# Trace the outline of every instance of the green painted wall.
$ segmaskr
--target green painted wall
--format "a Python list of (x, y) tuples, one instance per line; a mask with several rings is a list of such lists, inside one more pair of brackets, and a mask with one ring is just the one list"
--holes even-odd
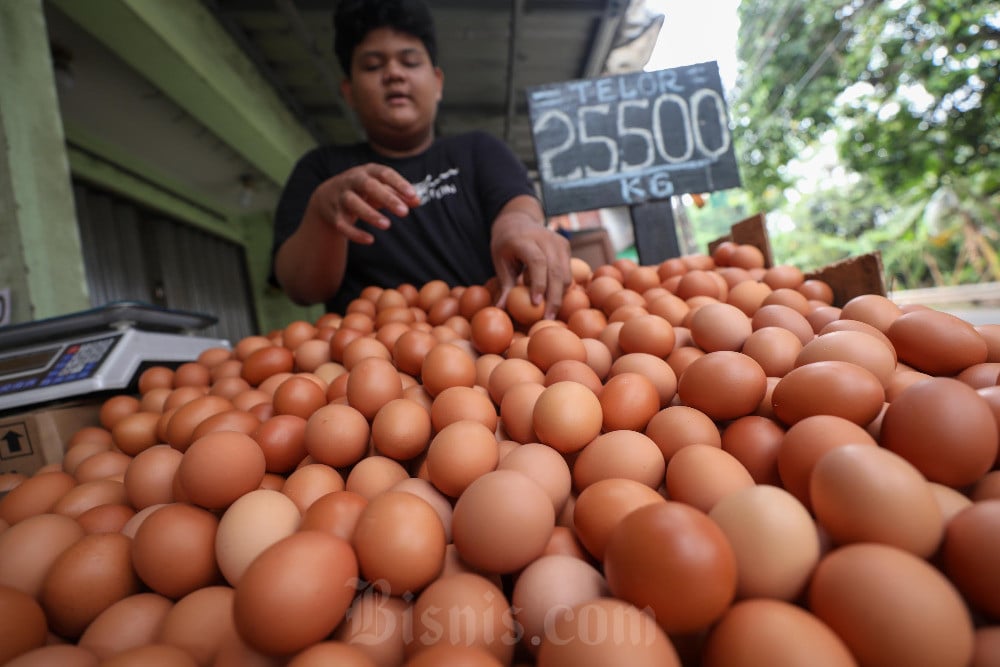
[[(270, 214), (245, 215), (226, 203), (198, 194), (157, 170), (155, 156), (132, 154), (90, 135), (86, 128), (63, 124), (59, 111), (42, 0), (0, 1), (0, 172), (0, 289), (11, 288), (11, 322), (25, 322), (89, 308), (83, 259), (73, 201), (71, 175), (93, 182), (123, 197), (244, 246), (260, 332), (266, 332), (298, 319), (316, 320), (323, 309), (298, 307), (267, 283), (271, 231)], [(50, 0), (53, 5), (94, 36), (272, 180), (281, 184), (300, 155), (314, 145), (314, 140), (295, 119), (251, 63), (198, 0), (154, 2), (147, 0)], [(86, 150), (66, 148), (66, 138)]]
[(81, 248), (74, 209), (70, 176), (41, 0), (19, 0), (15, 2), (0, 2), (0, 171), (0, 225), (3, 241), (0, 245), (0, 288), (9, 287), (11, 291), (11, 323), (24, 322), (72, 312), (89, 307)]
[(283, 183), (295, 161), (315, 143), (247, 58), (205, 7), (197, 0), (172, 0), (168, 2), (144, 0), (52, 0), (55, 6), (101, 42), (276, 183)]

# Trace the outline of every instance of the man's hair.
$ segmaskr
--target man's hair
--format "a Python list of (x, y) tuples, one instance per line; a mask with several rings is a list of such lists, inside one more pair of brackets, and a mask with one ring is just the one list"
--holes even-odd
[(334, 52), (346, 76), (350, 76), (352, 59), (354, 50), (367, 36), (374, 29), (388, 27), (400, 32), (408, 34), (421, 40), (425, 47), (433, 64), (437, 65), (437, 52), (436, 39), (432, 15), (422, 0), (340, 0), (333, 15), (334, 31)]

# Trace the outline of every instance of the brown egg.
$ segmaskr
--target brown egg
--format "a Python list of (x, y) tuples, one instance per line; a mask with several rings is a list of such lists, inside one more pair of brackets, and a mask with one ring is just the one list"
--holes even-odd
[(501, 425), (507, 437), (519, 443), (537, 442), (537, 437), (533, 428), (532, 413), (538, 398), (544, 389), (543, 385), (533, 382), (523, 382), (514, 385), (504, 393), (504, 397), (500, 404)]
[(125, 523), (120, 532), (133, 540), (138, 529), (148, 516), (157, 510), (165, 506), (170, 503), (156, 504), (144, 508), (138, 511)]
[(344, 540), (350, 541), (359, 516), (368, 502), (366, 498), (355, 492), (343, 490), (329, 493), (315, 500), (301, 517), (300, 530), (319, 530)]
[(192, 443), (185, 453), (177, 469), (177, 477), (184, 492), (192, 503), (211, 510), (223, 509), (245, 494), (259, 487), (266, 470), (265, 457), (255, 440), (248, 435), (233, 431), (219, 431), (203, 436)]
[(275, 415), (261, 421), (260, 425), (249, 435), (256, 441), (264, 455), (268, 473), (284, 474), (293, 470), (308, 454), (305, 443), (305, 435), (307, 424), (305, 419), (292, 415)]
[(252, 560), (266, 548), (297, 530), (302, 520), (298, 507), (286, 495), (274, 490), (259, 489), (247, 493), (230, 505), (220, 519), (215, 538), (215, 552), (220, 571), (230, 585), (235, 586)]
[(677, 377), (670, 365), (665, 360), (647, 353), (636, 352), (623, 354), (615, 360), (608, 371), (609, 383), (610, 379), (622, 373), (634, 372), (644, 376), (653, 383), (657, 391), (660, 409), (666, 407), (676, 395), (677, 385)]
[(500, 404), (507, 389), (515, 384), (523, 382), (534, 382), (538, 384), (544, 384), (545, 374), (532, 363), (524, 359), (516, 359), (507, 358), (497, 365), (490, 374), (488, 390), (491, 398), (495, 404)]
[(997, 385), (1000, 378), (1000, 362), (983, 362), (967, 367), (955, 377), (976, 389), (993, 386)]
[(345, 481), (345, 489), (357, 493), (365, 498), (370, 500), (393, 487), (396, 483), (409, 478), (409, 472), (403, 465), (393, 459), (377, 455), (370, 455), (360, 461), (352, 468)]
[(601, 310), (595, 307), (581, 308), (571, 314), (567, 321), (567, 328), (582, 338), (597, 338), (600, 333), (607, 326), (608, 322), (607, 318)]
[(762, 307), (770, 305), (783, 305), (788, 307), (805, 316), (808, 315), (811, 310), (806, 297), (796, 289), (787, 287), (776, 287), (772, 285), (772, 292), (766, 296), (762, 303)]
[(762, 306), (755, 311), (751, 318), (752, 327), (754, 331), (765, 327), (776, 326), (787, 329), (796, 335), (804, 346), (815, 336), (812, 326), (803, 314), (785, 304), (768, 304)]
[(430, 413), (431, 422), (435, 432), (439, 432), (448, 425), (457, 421), (468, 420), (478, 421), (492, 431), (496, 429), (498, 418), (497, 410), (487, 393), (479, 388), (460, 386), (453, 386), (443, 390), (436, 395), (433, 400)]
[(179, 407), (170, 418), (166, 426), (165, 441), (177, 450), (184, 452), (190, 445), (193, 440), (194, 431), (203, 421), (216, 414), (228, 411), (233, 409), (233, 403), (224, 397), (211, 395), (203, 395), (188, 402)]
[(507, 296), (505, 308), (513, 320), (522, 326), (528, 327), (543, 318), (545, 306), (544, 299), (539, 299), (538, 304), (533, 301), (529, 288), (524, 285), (515, 285), (510, 291)]
[(782, 377), (795, 367), (796, 361), (803, 346), (798, 337), (788, 329), (774, 326), (766, 326), (758, 329), (748, 336), (741, 348), (741, 352), (757, 361), (768, 377)]
[(777, 462), (779, 474), (784, 487), (807, 507), (811, 507), (809, 492), (809, 482), (815, 464), (824, 454), (837, 447), (849, 444), (877, 445), (875, 439), (863, 428), (844, 418), (831, 415), (816, 415), (799, 421), (787, 430), (778, 451)]
[(806, 417), (823, 414), (842, 417), (862, 426), (871, 422), (881, 412), (885, 399), (885, 391), (879, 378), (866, 368), (847, 361), (832, 360), (815, 362), (800, 366), (787, 373), (776, 385), (772, 397), (772, 406), (777, 417), (785, 424), (792, 425)]
[(766, 387), (766, 375), (758, 363), (749, 356), (734, 351), (720, 351), (708, 353), (694, 360), (680, 376), (678, 383), (678, 396), (685, 405), (698, 409), (714, 420), (734, 419), (754, 412), (764, 395)]
[(199, 664), (212, 664), (224, 641), (236, 636), (236, 632), (231, 612), (234, 592), (231, 587), (218, 585), (205, 587), (192, 592), (177, 601), (165, 615), (155, 643), (163, 644), (181, 649)]
[(326, 665), (336, 665), (344, 667), (376, 667), (376, 663), (359, 648), (343, 642), (335, 641), (324, 641), (309, 647), (297, 654), (287, 663), (289, 667), (322, 667)]
[(642, 506), (665, 501), (664, 497), (648, 486), (634, 480), (610, 478), (593, 483), (581, 492), (572, 506), (572, 525), (580, 541), (590, 554), (599, 561), (603, 560), (606, 547), (613, 530), (627, 514)]
[(417, 593), (437, 577), (443, 567), (446, 539), (444, 527), (436, 510), (421, 497), (402, 491), (388, 491), (371, 499), (361, 513), (354, 530), (351, 542), (355, 550), (361, 575), (383, 593), (400, 596)]
[(638, 508), (624, 517), (610, 535), (604, 557), (604, 571), (610, 589), (615, 597), (628, 601), (640, 608), (649, 608), (659, 626), (669, 633), (690, 633), (707, 628), (722, 616), (735, 596), (737, 571), (735, 555), (722, 530), (702, 512), (680, 502), (666, 501)]
[(614, 478), (635, 480), (653, 489), (658, 488), (663, 482), (665, 467), (663, 456), (655, 443), (643, 433), (632, 430), (613, 430), (601, 434), (579, 452), (573, 463), (572, 476), (575, 489), (579, 492), (597, 481)]
[(903, 458), (882, 447), (846, 444), (825, 453), (816, 463), (810, 478), (810, 503), (819, 523), (836, 544), (871, 542), (892, 545), (926, 559), (936, 551), (943, 537), (944, 523), (940, 508), (923, 475)]
[(733, 492), (753, 486), (755, 482), (748, 471), (735, 457), (719, 447), (705, 444), (692, 444), (681, 449), (672, 456), (666, 468), (665, 483), (667, 494), (670, 499), (686, 503), (706, 513), (720, 500)]
[(483, 475), (496, 469), (499, 462), (499, 452), (493, 430), (475, 420), (461, 420), (447, 425), (433, 437), (428, 448), (426, 461), (429, 480), (436, 488), (446, 495), (455, 498), (459, 497), (470, 484)]
[(891, 402), (885, 412), (881, 432), (881, 444), (909, 461), (929, 480), (958, 488), (974, 483), (994, 466), (998, 453), (997, 421), (989, 404), (972, 388), (956, 379), (937, 377), (910, 385)]
[(33, 649), (22, 654), (15, 659), (5, 663), (6, 667), (49, 667), (55, 665), (62, 667), (97, 667), (98, 659), (94, 654), (87, 650), (71, 644), (52, 644)]
[(839, 321), (841, 314), (841, 309), (837, 307), (825, 305), (817, 301), (808, 301), (812, 309), (805, 317), (812, 327), (814, 332), (818, 334), (827, 326), (834, 322)]
[(140, 583), (133, 570), (130, 554), (132, 540), (118, 533), (85, 535), (61, 553), (46, 573), (38, 598), (45, 611), (50, 630), (67, 639), (77, 639), (96, 617), (115, 602), (139, 592)]
[(514, 326), (510, 316), (506, 311), (492, 305), (488, 305), (479, 309), (469, 318), (471, 329), (471, 340), (476, 350), (483, 354), (488, 353), (501, 354), (508, 348), (513, 337)]
[(530, 335), (527, 346), (528, 359), (544, 372), (548, 370), (554, 363), (563, 360), (573, 360), (585, 362), (587, 357), (586, 350), (580, 337), (570, 329), (557, 326), (547, 326), (538, 330)]
[(140, 400), (134, 396), (123, 394), (119, 394), (106, 399), (101, 405), (99, 412), (99, 419), (101, 426), (110, 431), (111, 431), (116, 423), (123, 417), (138, 411), (140, 407)]
[(777, 466), (777, 456), (785, 435), (785, 429), (775, 420), (757, 415), (749, 415), (730, 422), (721, 433), (721, 448), (736, 458), (747, 470), (757, 484), (768, 484), (780, 486), (781, 482)]
[(405, 662), (404, 637), (410, 630), (409, 620), (412, 616), (412, 601), (380, 594), (376, 589), (366, 588), (356, 596), (343, 621), (335, 631), (334, 638), (360, 650), (380, 667), (386, 665), (400, 665)]
[[(365, 414), (352, 405), (329, 404), (318, 409), (307, 419), (302, 437), (305, 450), (316, 462), (339, 468), (353, 465), (362, 459), (368, 451), (371, 428)], [(373, 414), (374, 417), (382, 406), (378, 406)], [(394, 375), (395, 381), (398, 382), (398, 375)], [(399, 396), (386, 401), (387, 404)], [(399, 384), (399, 392), (403, 391)]]
[(137, 386), (139, 392), (144, 395), (154, 388), (163, 388), (170, 389), (174, 388), (174, 373), (173, 369), (163, 366), (152, 366), (143, 371), (139, 376)]
[(649, 422), (644, 432), (658, 447), (667, 463), (682, 448), (691, 444), (705, 444), (721, 447), (722, 443), (720, 432), (714, 421), (703, 412), (692, 407), (677, 405), (667, 407), (659, 411)]
[(554, 510), (557, 514), (562, 511), (570, 496), (572, 481), (571, 469), (563, 456), (550, 447), (536, 442), (530, 442), (514, 449), (500, 460), (497, 468), (501, 470), (513, 470), (521, 472), (532, 479), (544, 489), (552, 501)]
[(30, 517), (50, 512), (57, 502), (78, 483), (73, 476), (63, 472), (53, 472), (44, 474), (37, 474), (25, 480), (5, 494), (0, 500), (0, 518), (12, 526)]
[(303, 376), (297, 376), (293, 375), (280, 384), (276, 389), (272, 398), (275, 414), (291, 414), (307, 419), (314, 412), (327, 404), (326, 393), (326, 388)]
[(215, 541), (219, 519), (209, 511), (183, 503), (174, 503), (161, 506), (146, 516), (139, 526), (131, 543), (131, 559), (136, 573), (151, 590), (172, 599), (178, 599), (197, 589), (215, 583), (220, 575), (216, 562)]
[(773, 598), (790, 601), (796, 600), (806, 585), (820, 557), (821, 542), (816, 524), (806, 508), (787, 491), (771, 485), (756, 485), (732, 492), (717, 502), (709, 512), (709, 516), (724, 532), (736, 556), (738, 572), (737, 598)]
[(403, 388), (399, 373), (389, 360), (376, 357), (360, 359), (353, 367), (347, 379), (346, 392), (348, 404), (362, 414), (369, 421), (373, 419), (378, 409), (391, 400), (401, 397)]
[(697, 346), (708, 353), (722, 350), (739, 351), (753, 330), (750, 317), (737, 307), (726, 303), (712, 303), (700, 308), (692, 314), (690, 326), (692, 337)]
[(187, 362), (181, 364), (175, 369), (173, 383), (175, 387), (188, 386), (207, 386), (211, 384), (211, 378), (209, 368), (197, 362)]
[(272, 346), (261, 347), (250, 353), (243, 361), (241, 376), (252, 386), (256, 387), (272, 376), (281, 373), (290, 373), (294, 369), (295, 361), (293, 351), (283, 346), (271, 345)]
[(122, 504), (127, 502), (125, 489), (123, 483), (115, 480), (105, 479), (96, 480), (77, 485), (60, 498), (51, 509), (51, 513), (62, 514), (72, 518), (76, 518), (86, 511), (99, 505), (112, 504)]
[(342, 620), (354, 596), (358, 572), (357, 561), (349, 543), (326, 533), (311, 530), (295, 533), (270, 546), (250, 563), (236, 587), (232, 606), (236, 629), (243, 641), (256, 650), (269, 655), (287, 655), (301, 650), (328, 637)]
[(117, 450), (112, 450), (98, 453), (88, 458), (77, 466), (75, 474), (77, 482), (82, 483), (102, 479), (123, 479), (124, 473), (133, 458)]
[(679, 378), (691, 363), (696, 359), (705, 355), (705, 352), (694, 346), (683, 346), (677, 348), (667, 357), (666, 361), (673, 371), (675, 376)]
[(20, 590), (6, 586), (0, 585), (0, 663), (7, 664), (13, 659), (32, 650), (43, 646), (46, 642), (48, 625), (44, 611), (34, 597)]
[(557, 319), (563, 322), (567, 322), (573, 313), (579, 310), (588, 308), (592, 305), (584, 287), (579, 284), (573, 284), (563, 293), (563, 300), (557, 313)]
[(985, 500), (976, 502), (956, 514), (948, 523), (942, 550), (944, 569), (951, 581), (970, 602), (972, 607), (994, 620), (1000, 618), (1000, 574), (997, 570), (994, 556), (1000, 543), (1000, 500)]
[(302, 513), (306, 512), (313, 502), (328, 493), (345, 490), (345, 482), (342, 476), (333, 468), (328, 465), (320, 463), (309, 463), (298, 468), (288, 476), (280, 492), (292, 500)]
[(470, 387), (474, 385), (476, 377), (476, 371), (474, 359), (466, 351), (454, 344), (448, 343), (440, 343), (430, 350), (425, 357), (421, 370), (421, 378), (424, 388), (431, 396), (435, 396), (446, 388), (454, 386), (463, 386)]
[(431, 414), (419, 402), (406, 398), (397, 398), (385, 404), (376, 414), (371, 425), (371, 440), (375, 448), (379, 453), (399, 461), (409, 460), (423, 453), (428, 448), (432, 432)]
[(569, 608), (559, 608), (559, 613), (551, 619), (550, 628), (540, 646), (537, 665), (541, 667), (556, 667), (560, 665), (573, 665), (581, 667), (596, 667), (600, 665), (632, 665), (636, 667), (679, 667), (681, 663), (676, 650), (667, 635), (647, 613), (624, 601), (606, 597), (584, 602)]
[(108, 442), (98, 440), (88, 441), (83, 441), (71, 447), (66, 451), (62, 461), (62, 467), (63, 471), (71, 475), (75, 474), (76, 469), (82, 461), (97, 453), (109, 451), (113, 445), (110, 439), (110, 431)]
[(851, 299), (843, 306), (841, 318), (846, 319), (857, 320), (869, 324), (885, 334), (894, 320), (903, 314), (899, 306), (886, 297), (876, 294), (862, 294)]
[(121, 599), (104, 610), (90, 623), (79, 639), (78, 645), (90, 651), (102, 660), (107, 660), (127, 650), (154, 643), (164, 618), (173, 606), (173, 601), (155, 593), (141, 592)]
[(656, 297), (647, 303), (647, 309), (651, 315), (659, 316), (675, 327), (680, 326), (690, 311), (690, 306), (682, 299), (669, 292)]
[(294, 363), (294, 369), (300, 371), (314, 372), (317, 368), (331, 361), (331, 355), (329, 341), (319, 338), (314, 338), (300, 342), (293, 350)]
[(475, 568), (491, 573), (508, 573), (520, 569), (540, 555), (547, 543), (555, 524), (555, 514), (550, 497), (543, 488), (526, 475), (514, 470), (496, 470), (483, 475), (468, 485), (456, 502), (452, 519), (453, 540), (462, 558)]
[(857, 331), (833, 331), (826, 334), (818, 336), (803, 347), (796, 359), (796, 366), (802, 366), (813, 362), (837, 360), (851, 362), (868, 370), (879, 379), (884, 388), (888, 388), (896, 369), (896, 357), (892, 347), (880, 343), (871, 336)]
[(603, 412), (602, 430), (606, 432), (618, 430), (629, 430), (642, 431), (654, 415), (659, 411), (661, 404), (660, 392), (655, 384), (643, 373), (623, 371), (611, 375), (605, 384), (598, 398)]
[(536, 401), (532, 415), (533, 428), (540, 442), (551, 446), (563, 454), (579, 451), (601, 432), (604, 419), (602, 404), (589, 388), (576, 382), (565, 381), (556, 383), (545, 388)]
[(136, 512), (131, 506), (124, 504), (105, 504), (95, 506), (83, 512), (76, 517), (77, 521), (87, 534), (114, 532), (120, 532), (129, 519), (133, 517)]
[(808, 664), (817, 667), (855, 667), (857, 662), (839, 636), (821, 621), (806, 610), (784, 601), (763, 599), (753, 599), (739, 602), (730, 608), (710, 633), (706, 642), (702, 665), (706, 667), (749, 667), (753, 665), (797, 665)]
[(972, 365), (985, 362), (988, 356), (988, 347), (986, 341), (973, 325), (952, 314), (930, 309), (922, 309), (905, 313), (894, 319), (885, 332), (892, 343), (901, 361), (921, 371), (938, 376), (952, 376)]
[[(404, 634), (406, 656), (411, 660), (421, 653), (439, 645), (479, 648), (488, 651), (503, 665), (510, 664), (517, 639), (512, 610), (502, 590), (484, 576), (468, 573), (457, 573), (434, 581), (417, 598), (412, 607), (412, 632)], [(476, 619), (476, 623), (467, 623), (462, 618), (463, 614)], [(455, 614), (453, 610), (462, 610), (462, 614)]]
[(48, 513), (43, 513), (26, 519), (0, 532), (0, 585), (14, 588), (34, 597), (38, 596), (45, 576), (51, 566), (64, 551), (84, 536), (84, 529), (70, 517)]
[(960, 595), (942, 574), (924, 560), (898, 548), (877, 544), (853, 544), (834, 550), (821, 560), (810, 583), (808, 595), (808, 608), (840, 637), (860, 664), (941, 667), (967, 665), (973, 653), (973, 626), (968, 610)]
[(551, 633), (551, 623), (557, 611), (571, 608), (578, 604), (609, 596), (610, 592), (602, 574), (590, 564), (578, 558), (564, 555), (551, 555), (541, 557), (526, 567), (518, 576), (511, 595), (512, 608), (516, 619), (523, 629), (520, 643), (535, 655), (547, 633)]

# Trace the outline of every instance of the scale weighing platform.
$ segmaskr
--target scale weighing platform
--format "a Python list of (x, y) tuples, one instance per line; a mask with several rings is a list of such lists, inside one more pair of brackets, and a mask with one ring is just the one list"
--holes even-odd
[(63, 316), (0, 328), (0, 412), (79, 398), (98, 393), (126, 390), (133, 386), (142, 370), (155, 365), (176, 366), (196, 359), (203, 350), (216, 347), (232, 348), (228, 340), (197, 336), (193, 333), (217, 322), (217, 318), (203, 314), (161, 308), (136, 302), (116, 302), (103, 307)]

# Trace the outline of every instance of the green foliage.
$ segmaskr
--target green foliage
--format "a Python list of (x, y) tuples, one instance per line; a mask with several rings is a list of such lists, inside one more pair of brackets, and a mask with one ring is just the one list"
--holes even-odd
[[(857, 254), (879, 249), (892, 283), (907, 287), (951, 282), (1000, 279), (992, 274), (999, 264), (995, 250), (1000, 180), (1000, 1), (953, 0), (741, 0), (739, 54), (741, 70), (732, 107), (743, 182), (752, 208), (768, 211), (775, 259), (810, 269)], [(813, 183), (803, 183), (798, 163), (818, 146), (833, 142), (841, 170), (812, 175)], [(942, 217), (933, 197), (951, 192), (953, 205)], [(928, 227), (928, 211), (937, 211), (936, 228)]]

